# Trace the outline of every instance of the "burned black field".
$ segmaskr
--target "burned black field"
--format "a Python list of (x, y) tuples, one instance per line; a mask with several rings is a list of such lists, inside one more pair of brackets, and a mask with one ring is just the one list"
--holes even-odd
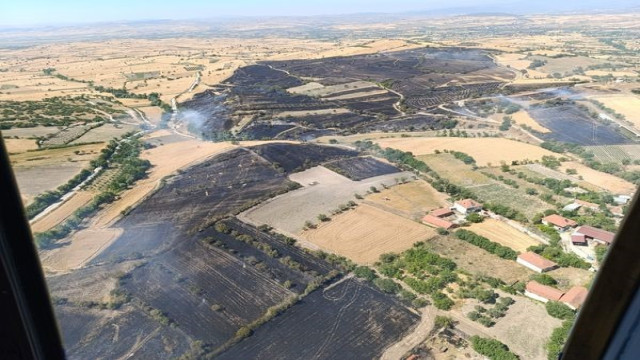
[[(86, 267), (69, 274), (55, 276), (48, 280), (54, 292), (60, 295), (55, 301), (69, 358), (74, 359), (133, 356), (137, 358), (171, 359), (190, 354), (196, 357), (210, 356), (224, 351), (226, 359), (237, 351), (240, 357), (268, 357), (270, 353), (250, 355), (251, 342), (274, 341), (262, 335), (262, 327), (268, 326), (268, 333), (278, 334), (287, 332), (292, 321), (297, 323), (296, 336), (314, 333), (313, 342), (307, 348), (319, 358), (335, 358), (335, 343), (354, 356), (368, 358), (378, 356), (383, 349), (407, 332), (418, 318), (395, 299), (355, 280), (347, 280), (330, 289), (325, 290), (347, 273), (346, 263), (337, 258), (303, 249), (293, 240), (264, 228), (259, 229), (236, 219), (234, 214), (252, 205), (299, 186), (286, 178), (289, 173), (332, 162), (357, 169), (358, 176), (372, 172), (386, 172), (396, 169), (389, 165), (359, 158), (357, 152), (333, 146), (303, 145), (276, 143), (229, 151), (188, 169), (173, 178), (115, 225), (124, 229), (124, 233)], [(294, 357), (295, 348), (282, 344), (269, 349)], [(247, 327), (256, 333), (252, 336), (240, 335)]]
[(397, 167), (380, 161), (370, 157), (355, 157), (336, 161), (325, 164), (326, 167), (338, 173), (347, 177), (352, 180), (357, 181), (368, 178), (388, 174), (395, 173), (400, 171)]
[(298, 359), (302, 358), (321, 359), (370, 359), (378, 357), (387, 344), (398, 340), (400, 334), (417, 322), (419, 316), (403, 307), (396, 299), (383, 294), (369, 285), (354, 279), (347, 279), (332, 287), (316, 291), (283, 314), (260, 328), (251, 336), (221, 355), (219, 359)]
[[(206, 138), (217, 139), (233, 136), (243, 139), (308, 139), (327, 134), (351, 134), (377, 130), (386, 131), (436, 130), (452, 127), (450, 117), (430, 112), (444, 103), (500, 93), (509, 80), (513, 78), (512, 72), (495, 64), (485, 51), (456, 48), (423, 49), (311, 60), (270, 61), (240, 68), (222, 84), (200, 94), (184, 104), (184, 121), (189, 122), (192, 129)], [(197, 124), (192, 122), (192, 113), (199, 113)], [(317, 79), (310, 83), (309, 78)]]

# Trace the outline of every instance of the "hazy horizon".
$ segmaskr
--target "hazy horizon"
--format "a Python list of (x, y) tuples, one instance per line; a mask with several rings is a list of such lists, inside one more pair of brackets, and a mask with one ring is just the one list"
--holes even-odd
[(480, 12), (511, 12), (517, 14), (540, 12), (587, 10), (616, 10), (638, 6), (635, 1), (616, 0), (608, 1), (597, 0), (556, 2), (547, 0), (533, 4), (520, 0), (486, 0), (480, 1), (464, 0), (444, 4), (438, 1), (399, 0), (390, 5), (389, 1), (375, 0), (358, 0), (346, 2), (335, 0), (296, 2), (285, 0), (278, 0), (267, 3), (255, 0), (217, 1), (186, 0), (179, 2), (160, 0), (152, 4), (135, 1), (116, 0), (106, 3), (89, 3), (66, 0), (54, 2), (38, 0), (5, 3), (0, 14), (0, 27), (18, 27), (83, 24), (102, 22), (167, 20), (183, 20), (230, 17), (255, 17), (345, 15), (363, 13), (405, 13), (409, 12), (424, 13), (431, 11), (435, 13), (455, 13), (455, 11), (475, 13)]

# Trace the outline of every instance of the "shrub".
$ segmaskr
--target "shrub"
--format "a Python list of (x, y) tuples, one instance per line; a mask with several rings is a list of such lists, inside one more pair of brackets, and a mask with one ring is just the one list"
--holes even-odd
[(374, 271), (368, 267), (366, 266), (359, 266), (354, 270), (354, 274), (356, 277), (365, 279), (368, 281), (372, 281), (377, 277)]
[(416, 299), (412, 301), (412, 306), (415, 308), (421, 308), (426, 306), (429, 305), (429, 301), (423, 298), (416, 298)]
[(317, 217), (319, 221), (325, 222), (330, 221), (330, 219), (327, 215), (323, 214), (319, 214)]
[(552, 286), (557, 284), (557, 282), (554, 278), (547, 274), (535, 274), (530, 276), (530, 279), (538, 282), (544, 285), (550, 285)]
[(391, 294), (395, 294), (399, 292), (401, 288), (399, 284), (398, 284), (394, 281), (390, 279), (384, 278), (377, 278), (373, 280), (374, 285), (379, 288), (383, 292)]
[(545, 304), (545, 306), (548, 314), (553, 317), (564, 320), (572, 319), (575, 314), (573, 310), (564, 304), (560, 302), (554, 301), (550, 301)]
[(493, 339), (486, 338), (482, 338), (476, 335), (471, 337), (471, 341), (473, 349), (482, 355), (486, 356), (492, 360), (516, 360), (520, 358), (513, 353), (509, 351), (509, 348), (504, 344), (497, 340)]
[(477, 213), (471, 213), (466, 216), (466, 220), (472, 223), (481, 223), (484, 219), (484, 217)]
[(403, 289), (404, 290), (400, 290), (399, 295), (402, 300), (411, 302), (417, 298), (417, 296), (411, 292)]
[(454, 321), (451, 317), (439, 315), (437, 315), (435, 319), (435, 326), (438, 328), (449, 328), (453, 326), (454, 325)]
[(460, 229), (455, 232), (456, 237), (462, 240), (470, 243), (481, 248), (502, 258), (512, 260), (516, 260), (518, 253), (514, 250), (510, 248), (491, 241), (484, 237), (464, 229)]
[(431, 294), (434, 306), (438, 309), (443, 310), (450, 310), (454, 303), (448, 296), (440, 292), (435, 292)]

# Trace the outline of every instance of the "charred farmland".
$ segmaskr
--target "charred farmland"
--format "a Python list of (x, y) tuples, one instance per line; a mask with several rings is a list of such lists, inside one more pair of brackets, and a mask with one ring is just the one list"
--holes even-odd
[[(499, 93), (514, 75), (510, 70), (497, 66), (486, 51), (455, 48), (423, 48), (419, 49), (374, 54), (306, 60), (270, 61), (240, 68), (225, 82), (197, 96), (182, 105), (184, 109), (198, 113), (206, 120), (198, 133), (209, 139), (219, 139), (221, 132), (233, 133), (236, 137), (250, 139), (284, 138), (291, 139), (308, 139), (328, 133), (345, 134), (370, 131), (376, 129), (391, 131), (451, 128), (451, 117), (424, 112), (434, 110), (440, 105), (456, 101)], [(422, 114), (412, 116), (416, 111)]]
[[(62, 317), (73, 317), (73, 321), (62, 321), (69, 359), (98, 358), (106, 354), (122, 356), (133, 353), (140, 357), (173, 358), (188, 354), (214, 354), (223, 349), (231, 350), (246, 343), (238, 334), (246, 327), (256, 331), (293, 310), (293, 320), (306, 315), (350, 319), (339, 326), (339, 332), (354, 339), (352, 351), (375, 355), (405, 332), (417, 321), (417, 317), (394, 299), (355, 280), (336, 286), (357, 289), (357, 303), (320, 304), (324, 288), (340, 278), (352, 266), (346, 260), (302, 249), (290, 238), (242, 222), (233, 216), (244, 209), (298, 186), (287, 178), (290, 173), (328, 162), (346, 160), (358, 156), (357, 152), (333, 146), (276, 143), (231, 150), (181, 172), (114, 225), (123, 229), (124, 233), (86, 267), (72, 273), (50, 278), (53, 293), (61, 296), (56, 302), (56, 310)], [(319, 330), (325, 336), (313, 339), (322, 343), (333, 341), (335, 325), (329, 322), (299, 321), (311, 331)], [(88, 302), (85, 293), (72, 295), (74, 283), (95, 283), (95, 293)], [(381, 310), (369, 319), (371, 305)], [(319, 349), (321, 358), (331, 357), (313, 342)], [(319, 299), (306, 301), (311, 294)]]

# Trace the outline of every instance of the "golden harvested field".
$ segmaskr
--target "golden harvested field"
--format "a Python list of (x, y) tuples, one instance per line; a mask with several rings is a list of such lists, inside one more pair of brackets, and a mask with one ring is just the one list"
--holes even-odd
[(118, 228), (108, 228), (106, 229), (84, 229), (77, 232), (60, 247), (50, 251), (42, 252), (41, 259), (43, 270), (55, 272), (73, 270), (81, 267), (89, 261), (110, 244), (122, 233), (122, 229)]
[(45, 137), (56, 133), (60, 131), (59, 127), (51, 126), (36, 126), (38, 127), (26, 128), (14, 128), (0, 131), (3, 137), (11, 137), (26, 138)]
[(309, 230), (302, 233), (301, 237), (325, 250), (342, 255), (360, 264), (371, 264), (378, 260), (381, 254), (391, 252), (399, 253), (409, 248), (417, 241), (423, 241), (431, 237), (435, 234), (434, 230), (418, 223), (365, 204), (361, 204), (357, 208), (338, 215), (328, 222), (320, 224), (317, 229)]
[(594, 273), (584, 269), (572, 268), (558, 268), (547, 273), (559, 282), (557, 287), (563, 290), (568, 290), (574, 286), (584, 286), (586, 287), (594, 276)]
[(534, 130), (543, 133), (548, 133), (551, 131), (541, 125), (532, 118), (531, 117), (526, 110), (521, 110), (511, 115), (516, 124), (529, 126)]
[(563, 162), (559, 169), (560, 171), (565, 172), (567, 168), (577, 169), (577, 175), (572, 176), (577, 180), (577, 176), (581, 176), (585, 181), (615, 194), (628, 194), (632, 195), (636, 190), (636, 186), (629, 182), (616, 176), (595, 170), (577, 162)]
[(593, 99), (603, 103), (604, 105), (625, 116), (626, 120), (632, 123), (636, 129), (640, 129), (640, 99), (638, 96), (630, 95), (613, 95), (611, 96), (594, 96)]
[(29, 150), (34, 150), (38, 148), (36, 140), (30, 139), (9, 139), (5, 138), (3, 140), (6, 147), (8, 153), (13, 154), (25, 152)]
[(146, 117), (152, 124), (156, 125), (160, 122), (162, 113), (162, 109), (156, 106), (144, 106), (146, 107), (141, 107), (137, 109), (141, 111), (142, 111)]
[(473, 157), (476, 161), (478, 166), (499, 165), (502, 160), (508, 163), (517, 160), (537, 160), (541, 159), (543, 155), (553, 155), (553, 153), (537, 146), (502, 138), (458, 138), (452, 137), (418, 138), (413, 137), (409, 138), (395, 138), (375, 140), (379, 145), (384, 148), (388, 147), (411, 152), (415, 155), (422, 155), (433, 154), (435, 150), (453, 150), (463, 152)]
[(87, 204), (92, 200), (95, 193), (91, 191), (79, 191), (72, 196), (72, 197), (56, 208), (37, 220), (31, 223), (31, 229), (34, 233), (46, 231), (61, 223), (75, 212), (79, 208)]
[(425, 181), (421, 180), (417, 180), (412, 182), (395, 186), (366, 196), (366, 203), (374, 204), (385, 209), (389, 209), (393, 212), (402, 214), (406, 217), (411, 218), (419, 218), (431, 210), (442, 207), (447, 205), (446, 201), (447, 195), (439, 193), (429, 184)]
[(526, 55), (515, 53), (503, 53), (505, 54), (496, 55), (495, 58), (499, 64), (512, 67), (512, 68), (520, 70), (525, 69), (531, 64), (531, 61), (526, 59)]
[(472, 274), (485, 275), (499, 278), (507, 283), (512, 283), (519, 280), (523, 281), (528, 279), (532, 272), (514, 261), (502, 259), (476, 246), (458, 239), (453, 236), (439, 236), (427, 241), (431, 248), (436, 252), (455, 261), (458, 266)]
[(525, 252), (528, 247), (541, 244), (539, 242), (502, 221), (494, 219), (486, 219), (481, 223), (473, 223), (468, 229), (476, 233), (502, 245), (509, 247), (518, 252)]
[(448, 179), (456, 184), (468, 186), (489, 184), (493, 181), (480, 172), (472, 170), (471, 166), (464, 164), (463, 162), (456, 159), (450, 154), (440, 153), (442, 154), (435, 154), (418, 156), (418, 159), (423, 161), (437, 173), (441, 176)]

